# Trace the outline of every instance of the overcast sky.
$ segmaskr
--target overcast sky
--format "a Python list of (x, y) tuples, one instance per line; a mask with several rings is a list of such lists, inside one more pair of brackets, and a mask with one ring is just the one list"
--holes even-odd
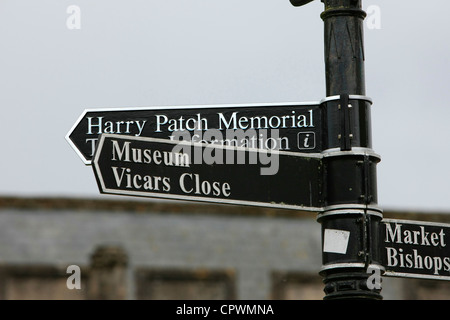
[[(124, 197), (99, 194), (92, 168), (85, 165), (64, 138), (85, 108), (164, 106), (318, 101), (325, 97), (325, 85), (323, 51), (323, 23), (320, 17), (324, 5), (318, 0), (299, 8), (291, 6), (288, 0), (70, 0), (0, 0), (0, 102), (2, 114), (0, 120), (1, 158), (0, 195), (29, 196), (98, 197), (124, 200)], [(450, 28), (448, 20), (450, 0), (421, 1), (415, 0), (363, 1), (365, 9), (374, 4), (381, 12), (379, 29), (365, 22), (366, 80), (367, 95), (373, 99), (372, 116), (373, 150), (383, 158), (378, 165), (378, 204), (384, 209), (450, 211), (450, 104), (448, 94), (450, 90)], [(80, 9), (79, 29), (74, 28), (73, 11), (67, 9), (73, 5)]]

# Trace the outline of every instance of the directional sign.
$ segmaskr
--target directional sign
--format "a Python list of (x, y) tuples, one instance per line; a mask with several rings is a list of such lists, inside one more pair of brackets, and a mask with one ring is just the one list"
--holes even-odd
[(214, 145), (205, 143), (179, 142), (162, 139), (140, 137), (112, 134), (101, 134), (97, 149), (92, 162), (99, 188), (101, 193), (185, 200), (193, 200), (220, 203), (318, 211), (323, 206), (322, 193), (322, 156), (315, 154), (306, 154)]
[(427, 222), (388, 219), (382, 221), (381, 235), (382, 247), (381, 257), (383, 266), (385, 267), (387, 276), (421, 278), (446, 280), (450, 280), (450, 225)]
[[(322, 152), (321, 126), (320, 122), (322, 117), (318, 102), (307, 102), (303, 103), (249, 104), (239, 105), (216, 105), (165, 107), (135, 108), (100, 109), (85, 110), (66, 136), (67, 140), (86, 164), (90, 164), (94, 154), (99, 135), (103, 133), (131, 135), (138, 137), (148, 137), (168, 139), (178, 133), (190, 133), (192, 142), (206, 141), (202, 136), (210, 129), (216, 129), (222, 132), (236, 130), (278, 130), (276, 138), (271, 139), (271, 134), (259, 136), (255, 139), (248, 142), (249, 147), (265, 149), (269, 148), (283, 151), (303, 153), (318, 153)], [(223, 138), (216, 142), (223, 145), (229, 145), (233, 142), (223, 134)]]

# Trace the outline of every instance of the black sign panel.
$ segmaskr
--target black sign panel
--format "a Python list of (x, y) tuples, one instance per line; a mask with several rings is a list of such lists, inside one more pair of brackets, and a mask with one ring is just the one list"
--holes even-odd
[(92, 163), (100, 191), (107, 194), (125, 195), (184, 200), (191, 200), (220, 203), (272, 207), (279, 208), (318, 211), (323, 205), (321, 192), (322, 176), (322, 156), (315, 154), (303, 154), (219, 146), (205, 143), (177, 142), (164, 139), (137, 137), (113, 134), (102, 134)]
[(450, 280), (450, 225), (427, 222), (389, 219), (382, 220), (381, 240), (382, 242), (381, 251), (382, 263), (386, 270), (385, 275), (390, 276)]
[[(244, 105), (223, 105), (135, 108), (101, 109), (86, 109), (66, 136), (67, 140), (79, 155), (85, 164), (90, 164), (97, 144), (99, 135), (104, 133), (115, 134), (121, 134), (139, 137), (149, 137), (167, 139), (177, 133), (190, 134), (192, 142), (200, 142), (204, 140), (203, 136), (209, 129), (216, 129), (223, 133), (227, 130), (278, 130), (276, 139), (268, 140), (272, 135), (259, 137), (251, 142), (250, 148), (278, 148), (282, 151), (305, 153), (318, 153), (322, 152), (321, 125), (321, 111), (318, 103), (306, 103), (250, 104)], [(224, 133), (222, 139), (218, 139), (217, 143), (224, 145), (231, 144)]]

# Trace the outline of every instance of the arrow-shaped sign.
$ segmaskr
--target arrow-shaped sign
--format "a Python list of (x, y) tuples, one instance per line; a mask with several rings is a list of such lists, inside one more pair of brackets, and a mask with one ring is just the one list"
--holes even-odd
[(317, 211), (322, 209), (322, 155), (291, 153), (266, 150), (212, 145), (204, 143), (178, 142), (170, 140), (110, 134), (102, 134), (93, 160), (93, 167), (101, 193), (185, 200), (191, 200), (222, 203)]

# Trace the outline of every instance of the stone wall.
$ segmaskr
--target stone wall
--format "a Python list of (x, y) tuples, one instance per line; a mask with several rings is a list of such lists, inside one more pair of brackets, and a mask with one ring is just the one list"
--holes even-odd
[[(317, 272), (321, 266), (320, 224), (316, 222), (314, 213), (232, 206), (215, 206), (178, 202), (114, 201), (75, 199), (30, 199), (2, 198), (0, 202), (0, 298), (9, 299), (241, 299), (321, 299), (323, 286)], [(404, 279), (383, 279), (383, 294), (386, 299), (403, 299)], [(67, 289), (66, 281), (71, 274), (65, 271), (69, 265), (79, 266), (81, 271), (81, 289)], [(450, 296), (448, 287), (439, 289)], [(419, 295), (424, 296), (423, 289)]]

